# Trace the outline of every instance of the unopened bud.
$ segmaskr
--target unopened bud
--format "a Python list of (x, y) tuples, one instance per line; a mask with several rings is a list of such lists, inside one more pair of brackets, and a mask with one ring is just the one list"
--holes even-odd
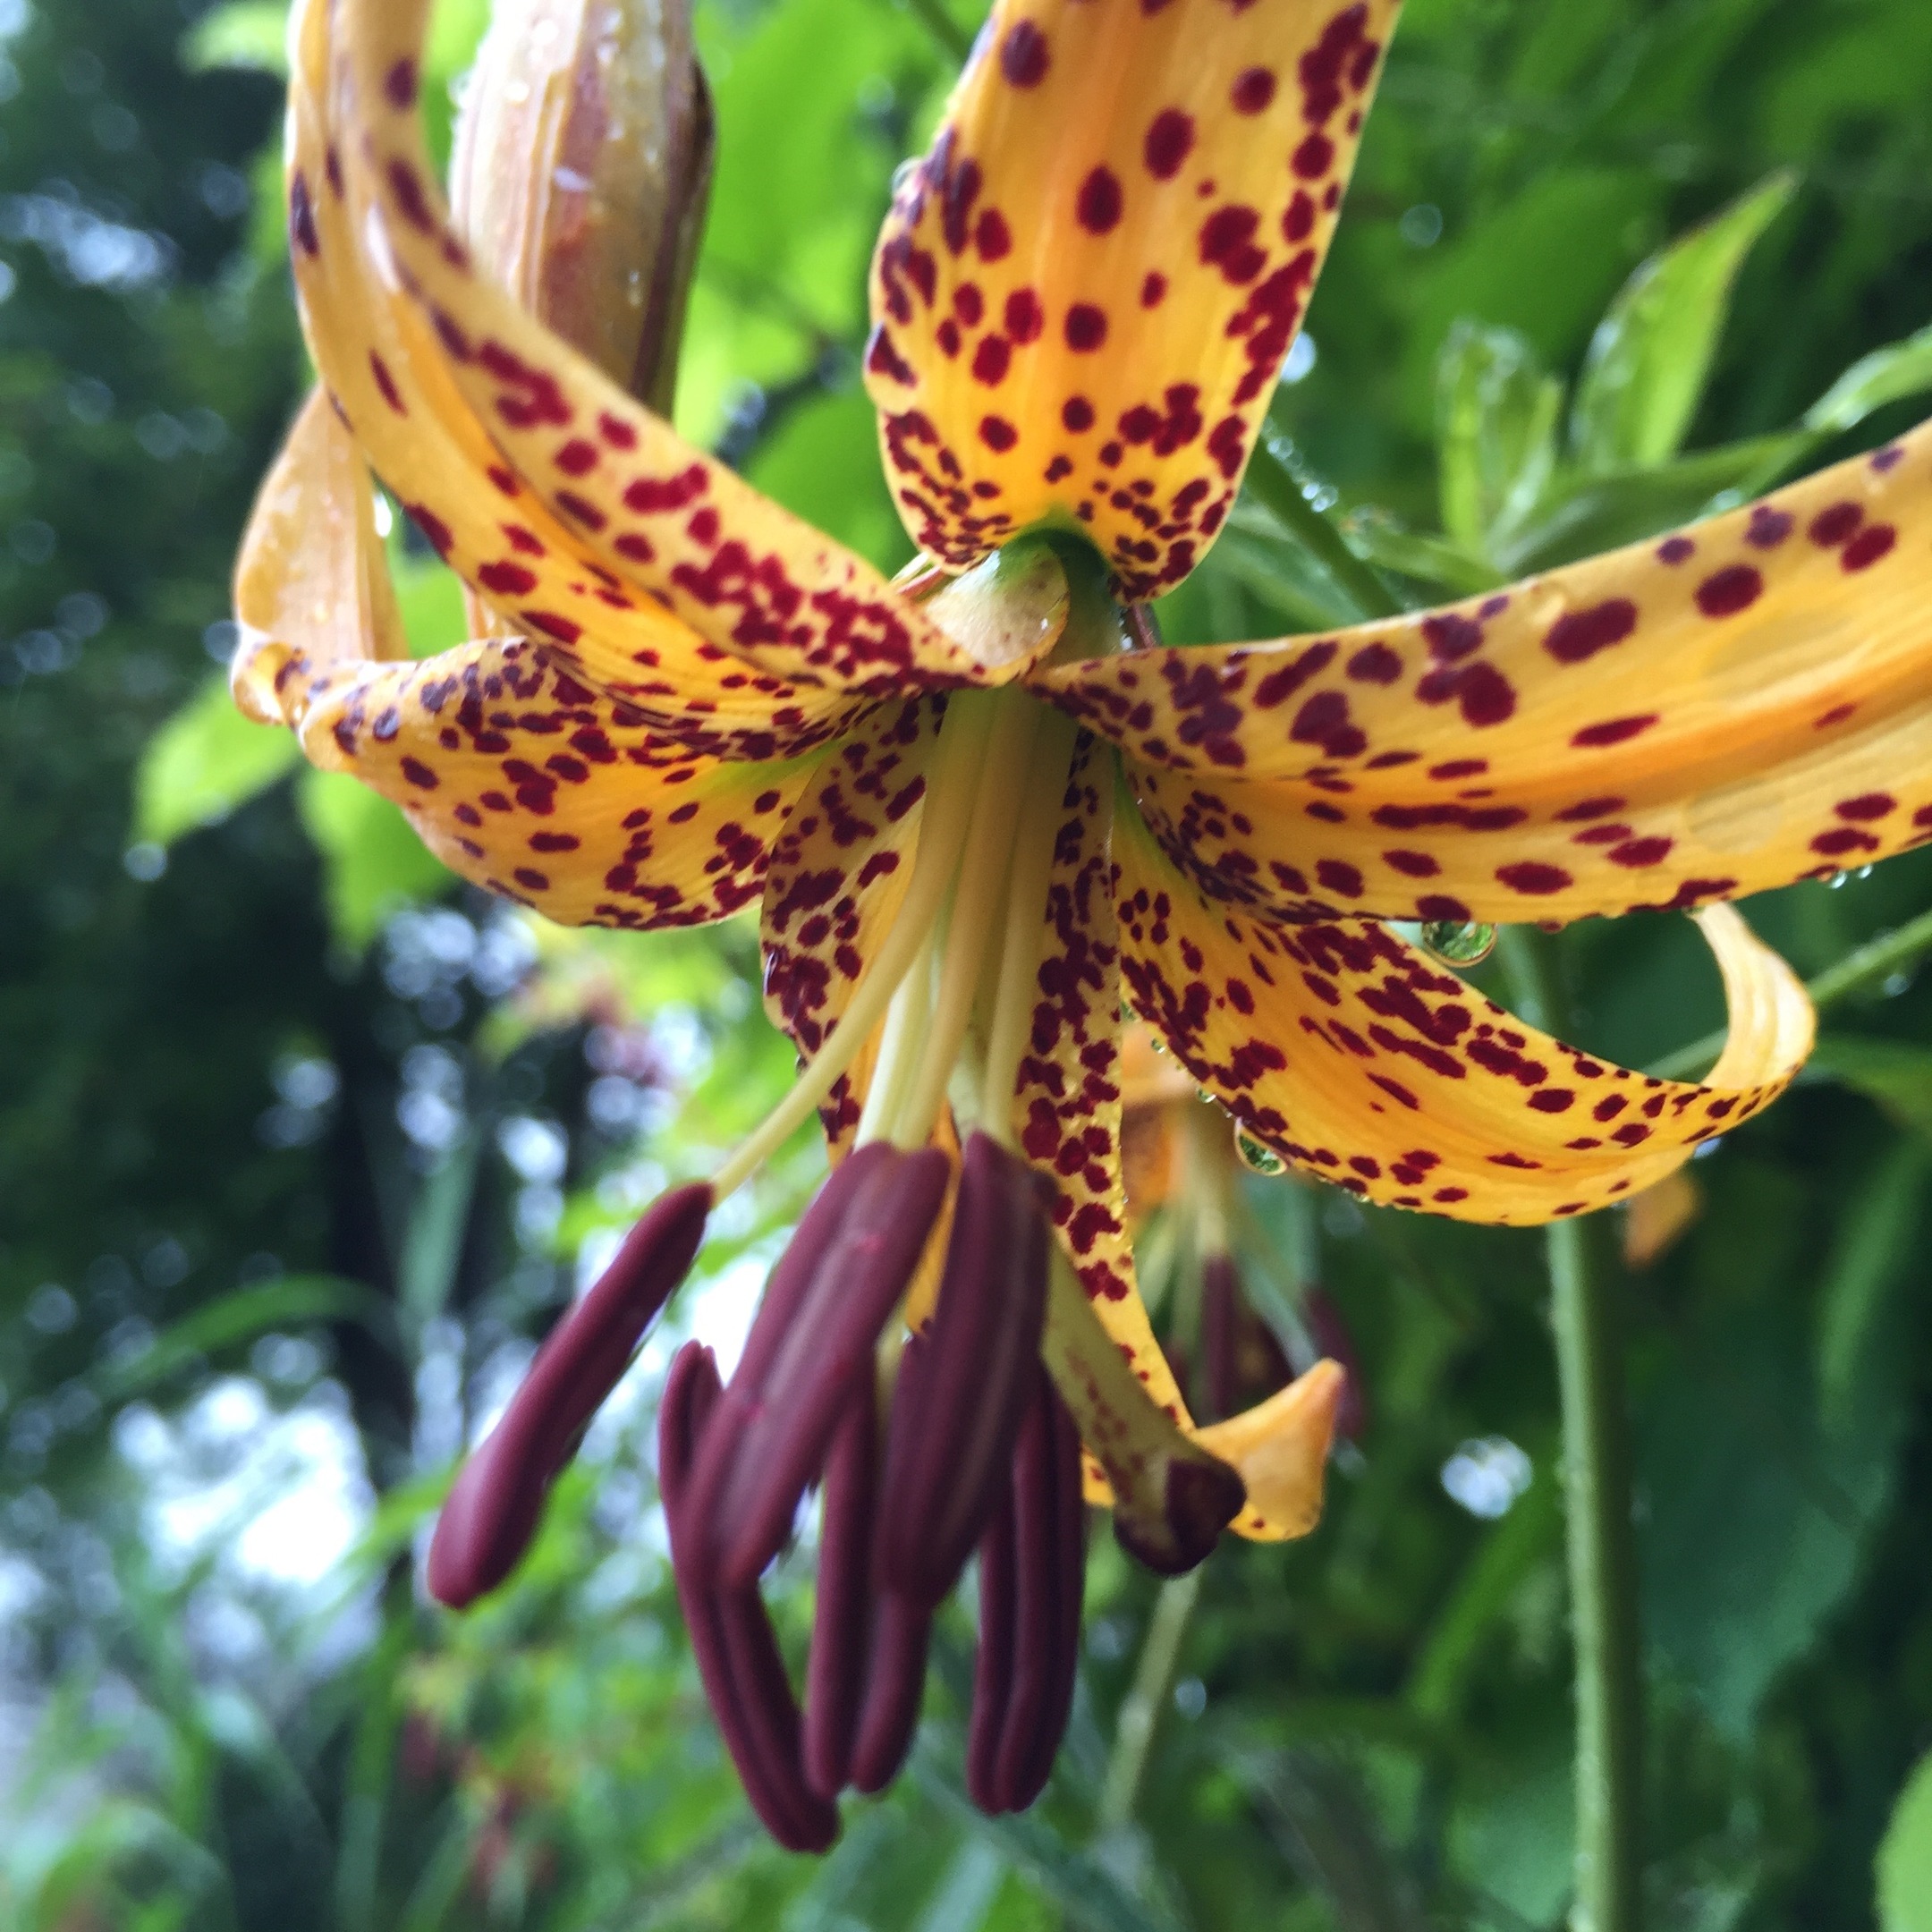
[(709, 97), (692, 46), (690, 0), (496, 0), (491, 26), (481, 48), (459, 117), (451, 184), (454, 217), (479, 260), (533, 313), (661, 415), (670, 411), (679, 335), (709, 186), (714, 132)]

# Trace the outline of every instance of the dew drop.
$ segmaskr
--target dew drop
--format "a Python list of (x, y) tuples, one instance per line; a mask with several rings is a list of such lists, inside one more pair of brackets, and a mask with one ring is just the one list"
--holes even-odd
[(1275, 1177), (1286, 1174), (1288, 1163), (1271, 1148), (1250, 1133), (1237, 1123), (1233, 1131), (1233, 1140), (1236, 1155), (1243, 1165), (1255, 1174), (1268, 1177)]
[(1847, 884), (1852, 875), (1848, 871), (1840, 870), (1833, 875), (1826, 883), (1829, 889), (1836, 890), (1841, 889)]
[(1473, 966), (1487, 959), (1495, 949), (1498, 932), (1494, 925), (1478, 922), (1433, 921), (1424, 923), (1419, 930), (1422, 947), (1437, 958), (1451, 965)]

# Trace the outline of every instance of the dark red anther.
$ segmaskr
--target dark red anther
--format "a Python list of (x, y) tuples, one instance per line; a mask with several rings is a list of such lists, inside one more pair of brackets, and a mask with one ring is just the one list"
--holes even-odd
[(782, 1263), (719, 1411), (719, 1426), (707, 1431), (691, 1479), (692, 1521), (699, 1540), (691, 1557), (699, 1574), (738, 1589), (752, 1584), (783, 1546), (806, 1488), (818, 1472), (853, 1386), (873, 1373), (874, 1348), (884, 1324), (906, 1289), (945, 1197), (948, 1171), (946, 1157), (932, 1148), (908, 1154), (876, 1142), (849, 1157), (814, 1204), (799, 1233), (808, 1252), (796, 1269)]
[(835, 1840), (840, 1827), (836, 1808), (807, 1784), (801, 1761), (800, 1714), (758, 1589), (724, 1589), (695, 1578), (688, 1560), (691, 1477), (699, 1446), (720, 1413), (722, 1392), (711, 1351), (693, 1342), (679, 1352), (667, 1381), (659, 1414), (659, 1470), (680, 1600), (708, 1700), (752, 1807), (777, 1841), (792, 1851), (822, 1852)]
[(1335, 1436), (1358, 1443), (1368, 1427), (1368, 1409), (1360, 1360), (1350, 1329), (1336, 1303), (1320, 1285), (1311, 1285), (1305, 1289), (1302, 1311), (1310, 1336), (1319, 1354), (1336, 1361), (1345, 1371), (1345, 1382), (1336, 1410)]
[(708, 1183), (697, 1183), (666, 1192), (645, 1212), (598, 1280), (552, 1329), (501, 1420), (461, 1470), (438, 1519), (427, 1561), (427, 1586), (438, 1601), (458, 1608), (498, 1586), (517, 1564), (533, 1538), (550, 1487), (571, 1457), (589, 1419), (625, 1372), (644, 1331), (688, 1271), (701, 1243), (713, 1198)]
[(850, 1775), (851, 1784), (862, 1793), (872, 1794), (883, 1790), (898, 1773), (911, 1747), (923, 1698), (931, 1619), (931, 1610), (895, 1594), (883, 1593), (875, 1599), (863, 1703), (860, 1714)]
[(990, 1814), (1027, 1809), (1043, 1790), (1068, 1721), (1076, 1676), (1084, 1579), (1085, 1530), (1078, 1433), (1043, 1368), (1039, 1370), (1013, 1452), (1008, 1489), (980, 1541), (980, 1627), (968, 1750), (968, 1789), (977, 1805)]
[(1201, 1297), (1201, 1337), (1207, 1393), (1212, 1420), (1233, 1415), (1240, 1407), (1240, 1323), (1244, 1309), (1233, 1257), (1224, 1252), (1208, 1256), (1202, 1264)]
[(932, 1321), (905, 1351), (889, 1421), (880, 1503), (880, 1577), (884, 1586), (930, 1608), (953, 1589), (1006, 1478), (1017, 1431), (1036, 1384), (1046, 1291), (1051, 1233), (1038, 1184), (1027, 1165), (981, 1132), (968, 1139), (945, 1267)]
[(833, 1798), (848, 1784), (866, 1677), (878, 1448), (874, 1387), (865, 1382), (853, 1390), (826, 1466), (813, 1629), (808, 1665), (802, 1756), (808, 1783), (824, 1797)]
[(1214, 1549), (1224, 1529), (1233, 1521), (1246, 1502), (1246, 1487), (1239, 1472), (1224, 1462), (1177, 1457), (1170, 1461), (1165, 1472), (1162, 1514), (1168, 1538), (1165, 1546), (1140, 1535), (1126, 1513), (1116, 1509), (1114, 1519), (1115, 1540), (1134, 1559), (1157, 1574), (1178, 1577), (1198, 1566)]

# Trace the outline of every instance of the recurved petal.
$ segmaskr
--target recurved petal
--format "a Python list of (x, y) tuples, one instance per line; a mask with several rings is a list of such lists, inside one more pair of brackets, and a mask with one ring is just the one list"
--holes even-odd
[(373, 518), (373, 487), (367, 465), (321, 389), (306, 401), (258, 494), (237, 564), (233, 597), (242, 635), (232, 668), (232, 685), (239, 706), (259, 724), (294, 724), (314, 678), (360, 660), (406, 658), (407, 643)]
[(1652, 906), (1689, 907), (1865, 864), (1932, 837), (1932, 427), (1674, 537), (1550, 572), (1482, 601), (1329, 637), (1226, 648), (1152, 652), (1053, 668), (1033, 681), (1131, 751), (1136, 792), (1167, 850), (1216, 897), (1294, 918), (1311, 910), (1427, 919), (1560, 920)]
[(378, 470), (453, 563), (518, 626), (576, 651), (590, 674), (619, 690), (637, 650), (661, 651), (688, 628), (779, 677), (868, 693), (902, 689), (908, 680), (974, 680), (974, 663), (866, 564), (770, 503), (696, 450), (473, 268), (428, 161), (418, 112), (420, 46), (429, 0), (306, 0), (296, 26), (289, 196), (295, 266), (315, 359)]
[(818, 761), (814, 757), (759, 763), (708, 758), (660, 735), (525, 640), (480, 640), (418, 663), (363, 665), (314, 682), (299, 725), (305, 752), (321, 768), (345, 771), (401, 805), (429, 848), (462, 877), (530, 905), (560, 924), (648, 928), (705, 924), (758, 899), (774, 840)]
[(1801, 984), (1728, 906), (1711, 906), (1699, 919), (1723, 972), (1731, 1013), (1730, 1044), (1704, 1084), (1683, 1084), (1640, 1075), (1581, 1054), (1520, 1021), (1375, 921), (1271, 926), (1208, 900), (1178, 872), (1134, 813), (1116, 813), (1114, 882), (1125, 982), (1133, 1006), (1161, 1030), (1177, 1055), (1253, 1134), (1298, 1165), (1375, 1202), (1481, 1222), (1526, 1224), (1597, 1208), (1650, 1184), (1682, 1162), (1696, 1145), (1761, 1111), (1788, 1083), (1811, 1046), (1814, 1015)]
[(908, 530), (929, 554), (965, 564), (1030, 524), (1047, 519), (1087, 527), (1132, 599), (1184, 578), (1221, 525), (1319, 269), (1400, 0), (1263, 0), (1240, 6), (1195, 0), (999, 0), (926, 160), (904, 176), (875, 255), (867, 384), (880, 413), (884, 452)]
[[(937, 741), (943, 701), (925, 699), (875, 708), (820, 764), (775, 844), (764, 894), (761, 927), (767, 1013), (806, 1055), (815, 1053), (835, 1028), (906, 892), (920, 829), (928, 764)], [(870, 1048), (833, 1089), (820, 1113), (835, 1153), (843, 1150), (859, 1122), (873, 1056)]]

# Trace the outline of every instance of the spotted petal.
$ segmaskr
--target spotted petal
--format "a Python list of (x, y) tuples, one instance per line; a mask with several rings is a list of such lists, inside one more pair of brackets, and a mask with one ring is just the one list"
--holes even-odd
[(709, 923), (757, 900), (774, 839), (823, 755), (763, 763), (703, 757), (658, 733), (525, 640), (479, 640), (420, 662), (363, 665), (316, 682), (301, 720), (303, 750), (318, 767), (346, 772), (402, 806), (429, 848), (462, 877), (533, 907), (558, 923), (646, 929)]
[(1788, 1083), (1811, 1046), (1814, 1017), (1801, 984), (1728, 906), (1714, 906), (1699, 916), (1724, 976), (1732, 1017), (1728, 1047), (1701, 1086), (1646, 1078), (1576, 1051), (1515, 1019), (1380, 925), (1367, 920), (1284, 927), (1252, 919), (1208, 898), (1181, 875), (1136, 814), (1116, 813), (1114, 882), (1125, 985), (1134, 1007), (1161, 1031), (1175, 1054), (1250, 1131), (1298, 1165), (1378, 1203), (1490, 1223), (1530, 1224), (1598, 1208), (1650, 1184), (1679, 1165), (1698, 1143), (1760, 1112)]
[(294, 258), (312, 351), (376, 465), (440, 548), (520, 629), (578, 650), (589, 674), (617, 690), (637, 652), (657, 653), (682, 625), (781, 678), (868, 691), (899, 688), (908, 677), (972, 681), (974, 662), (862, 562), (768, 502), (701, 454), (474, 270), (429, 167), (418, 114), (419, 59), (428, 0), (307, 0), (295, 23), (289, 194)]
[(1320, 267), (1399, 0), (999, 0), (927, 159), (902, 180), (875, 258), (866, 381), (881, 416), (884, 453), (908, 530), (929, 554), (962, 565), (1042, 519), (1087, 527), (1132, 599), (1184, 578), (1221, 525)]
[[(767, 1013), (806, 1055), (816, 1053), (835, 1029), (906, 893), (921, 824), (927, 766), (937, 740), (943, 701), (928, 699), (876, 708), (822, 764), (778, 841), (765, 893), (761, 922)], [(820, 1113), (835, 1155), (849, 1147), (869, 1080), (870, 1052), (833, 1088)]]
[(1281, 918), (1316, 909), (1411, 919), (1556, 919), (1729, 898), (1877, 860), (1932, 837), (1932, 427), (1897, 443), (1665, 539), (1552, 572), (1483, 601), (1324, 638), (1090, 661), (1044, 673), (1035, 681), (1130, 751), (1135, 792), (1169, 853), (1211, 894)]

